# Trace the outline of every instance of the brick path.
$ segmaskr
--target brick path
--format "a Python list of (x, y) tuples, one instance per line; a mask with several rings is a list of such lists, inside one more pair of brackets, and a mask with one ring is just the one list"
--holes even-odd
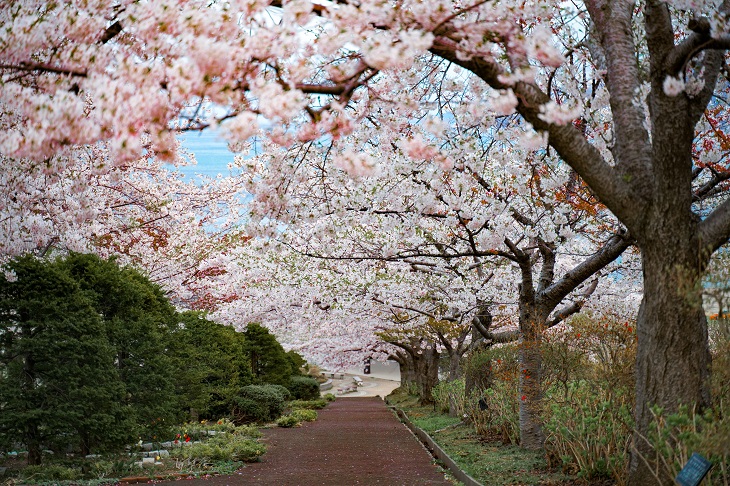
[(340, 398), (319, 412), (318, 420), (293, 429), (274, 428), (265, 430), (263, 439), (268, 449), (261, 462), (248, 465), (235, 475), (185, 481), (177, 486), (246, 485), (250, 484), (288, 486), (335, 485), (339, 486), (352, 485), (450, 485), (436, 466), (432, 464), (432, 457), (379, 398)]

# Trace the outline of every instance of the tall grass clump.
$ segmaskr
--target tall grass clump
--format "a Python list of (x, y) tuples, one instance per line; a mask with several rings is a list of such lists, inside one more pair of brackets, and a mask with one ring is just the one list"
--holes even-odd
[(519, 412), (518, 408), (519, 384), (519, 368), (517, 347), (512, 344), (492, 347), (473, 353), (465, 363), (465, 375), (481, 377), (477, 380), (470, 380), (471, 384), (465, 391), (464, 413), (480, 435), (487, 437), (499, 436), (503, 442), (517, 444), (519, 440)]
[(465, 381), (460, 378), (452, 381), (440, 381), (434, 388), (432, 392), (437, 406), (443, 413), (449, 413), (450, 416), (459, 417), (464, 417), (465, 413), (465, 404), (466, 400), (465, 391)]
[(605, 477), (613, 480), (620, 485), (624, 484), (633, 424), (632, 414), (634, 399), (634, 367), (636, 348), (635, 326), (631, 323), (608, 317), (594, 318), (585, 313), (574, 317), (565, 327), (548, 333), (543, 344), (543, 362), (545, 370), (543, 380), (546, 396), (543, 416), (546, 435), (546, 452), (551, 463), (561, 465), (563, 470), (585, 479)]
[(642, 437), (653, 449), (648, 458), (642, 455), (641, 459), (648, 465), (659, 485), (673, 483), (674, 479), (687, 462), (693, 453), (699, 453), (714, 464), (702, 484), (707, 486), (726, 485), (730, 483), (730, 420), (722, 410), (708, 410), (701, 414), (694, 408), (682, 406), (677, 413), (667, 414), (659, 407), (653, 407), (651, 411), (653, 418), (647, 437)]

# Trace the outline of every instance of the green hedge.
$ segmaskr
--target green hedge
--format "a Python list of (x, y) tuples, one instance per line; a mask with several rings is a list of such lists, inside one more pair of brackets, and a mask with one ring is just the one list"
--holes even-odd
[(288, 388), (294, 399), (307, 400), (311, 400), (318, 399), (320, 396), (319, 384), (315, 378), (307, 376), (292, 376), (290, 379)]
[(284, 409), (285, 402), (284, 395), (278, 387), (270, 385), (249, 385), (242, 388), (238, 396), (235, 400), (235, 404), (233, 412), (234, 420), (239, 423), (249, 423), (254, 422), (261, 423), (272, 422), (281, 416)]

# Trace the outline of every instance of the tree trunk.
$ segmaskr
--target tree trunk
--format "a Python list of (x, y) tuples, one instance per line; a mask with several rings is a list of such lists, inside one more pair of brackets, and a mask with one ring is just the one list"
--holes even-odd
[(415, 365), (413, 360), (408, 353), (398, 351), (396, 354), (392, 355), (392, 359), (398, 362), (400, 374), (400, 387), (409, 392), (417, 387)]
[(532, 450), (538, 450), (544, 447), (545, 437), (542, 427), (541, 412), (543, 395), (541, 383), (541, 369), (542, 363), (540, 330), (534, 329), (535, 324), (531, 323), (532, 328), (529, 333), (525, 333), (519, 349), (520, 381), (519, 414), (520, 435), (521, 447)]
[[(42, 460), (41, 454), (40, 435), (38, 421), (34, 421), (26, 425), (25, 430), (25, 444), (28, 450), (27, 465), (40, 465)], [(25, 396), (31, 396), (35, 390), (37, 377), (35, 371), (36, 362), (32, 353), (29, 352), (25, 354), (23, 361), (23, 372), (21, 390)], [(23, 327), (22, 332), (24, 339), (31, 339), (32, 335), (32, 330), (28, 327)]]
[(91, 454), (90, 441), (88, 434), (82, 434), (80, 444), (81, 455), (85, 457), (86, 456)]
[(422, 405), (430, 405), (435, 403), (432, 392), (434, 387), (438, 384), (438, 372), (439, 352), (433, 344), (422, 349), (422, 353), (416, 359), (417, 380), (419, 393), (419, 403)]
[(461, 360), (462, 358), (460, 353), (457, 349), (453, 349), (449, 356), (449, 370), (448, 381), (453, 381), (457, 379), (461, 376)]
[(42, 460), (38, 426), (34, 424), (27, 427), (25, 436), (26, 446), (28, 450), (27, 463), (29, 465), (41, 465)]
[[(635, 449), (631, 455), (629, 484), (650, 484), (656, 481), (653, 474), (646, 466), (644, 460), (653, 461), (651, 448), (642, 437), (646, 437), (652, 420), (651, 407), (656, 405), (662, 408), (665, 414), (677, 411), (680, 405), (697, 406), (701, 409), (710, 404), (709, 380), (711, 359), (708, 344), (707, 323), (701, 302), (700, 270), (706, 262), (701, 259), (697, 246), (685, 245), (684, 252), (665, 239), (653, 245), (645, 244), (642, 249), (644, 285), (644, 296), (637, 320), (638, 345), (636, 371), (636, 433), (633, 438)], [(673, 478), (660, 478), (668, 484), (673, 482)]]

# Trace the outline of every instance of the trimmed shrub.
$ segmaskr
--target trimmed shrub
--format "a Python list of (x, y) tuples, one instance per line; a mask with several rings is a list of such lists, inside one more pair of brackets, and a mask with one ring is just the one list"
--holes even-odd
[(292, 392), (286, 387), (282, 385), (274, 384), (264, 384), (263, 386), (267, 388), (280, 394), (283, 400), (286, 401), (296, 397), (292, 397)]
[(287, 415), (279, 418), (275, 423), (280, 427), (288, 428), (300, 425), (300, 421), (292, 415)]
[(307, 400), (311, 400), (318, 399), (320, 396), (319, 384), (315, 378), (307, 376), (291, 376), (289, 383), (289, 389), (294, 399)]
[(238, 397), (236, 397), (233, 413), (235, 422), (240, 423), (248, 423), (255, 422), (262, 423), (275, 421), (283, 412), (285, 403), (282, 392), (269, 385), (250, 385), (242, 387)]
[(172, 457), (197, 463), (203, 463), (213, 461), (232, 461), (253, 462), (257, 460), (266, 450), (265, 446), (249, 438), (235, 434), (225, 434), (213, 437), (207, 441), (176, 449), (171, 452)]
[(308, 422), (315, 421), (318, 416), (317, 412), (315, 410), (305, 409), (294, 409), (290, 414), (290, 416), (294, 417), (301, 422)]
[(331, 402), (336, 400), (336, 396), (335, 395), (331, 393), (324, 394), (322, 398), (328, 402)]

